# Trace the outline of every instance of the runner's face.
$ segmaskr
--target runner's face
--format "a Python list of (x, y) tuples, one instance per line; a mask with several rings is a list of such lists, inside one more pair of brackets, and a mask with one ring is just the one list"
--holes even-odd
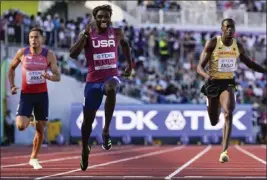
[(42, 36), (39, 31), (32, 31), (31, 33), (30, 31), (29, 38), (30, 45), (32, 48), (36, 48), (41, 46), (43, 38), (42, 40)]
[(95, 17), (96, 21), (97, 27), (102, 30), (106, 30), (109, 26), (111, 23), (111, 16), (109, 12), (108, 11), (100, 10), (99, 10), (96, 15), (96, 19)]
[(235, 29), (235, 24), (231, 21), (224, 21), (224, 22), (221, 29), (222, 29), (222, 31), (223, 35), (227, 38), (232, 38), (234, 37)]

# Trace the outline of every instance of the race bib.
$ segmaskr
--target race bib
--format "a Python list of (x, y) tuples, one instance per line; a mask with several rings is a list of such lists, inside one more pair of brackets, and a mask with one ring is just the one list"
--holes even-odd
[(108, 53), (94, 54), (93, 55), (93, 59), (97, 61), (98, 60), (103, 60), (114, 59), (115, 57), (115, 52), (108, 52)]
[(115, 62), (115, 52), (106, 52), (108, 53), (94, 54), (93, 53), (93, 58), (94, 62), (95, 70), (99, 70), (110, 69), (116, 68), (117, 66)]
[(26, 71), (26, 78), (27, 84), (40, 84), (45, 82), (45, 80), (41, 75), (45, 72), (43, 71)]
[(221, 72), (234, 72), (236, 69), (236, 59), (234, 58), (219, 58), (218, 63), (218, 71)]
[(99, 70), (110, 69), (116, 68), (118, 66), (115, 64), (111, 64), (109, 65), (95, 66), (95, 70)]

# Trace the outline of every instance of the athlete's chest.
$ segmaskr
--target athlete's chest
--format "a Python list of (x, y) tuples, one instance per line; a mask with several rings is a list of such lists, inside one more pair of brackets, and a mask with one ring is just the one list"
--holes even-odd
[(213, 62), (215, 66), (217, 66), (218, 73), (219, 72), (232, 72), (236, 70), (236, 69), (238, 54), (235, 47), (231, 47), (219, 46), (214, 53), (214, 55)]
[(102, 51), (115, 50), (118, 46), (118, 39), (117, 41), (116, 36), (114, 30), (107, 30), (109, 31), (103, 34), (99, 34), (94, 31), (90, 34), (90, 38), (91, 36), (89, 43), (90, 47), (95, 51)]
[(91, 41), (91, 45), (93, 49), (99, 50), (104, 49), (104, 50), (107, 49), (112, 49), (117, 47), (116, 41), (113, 39), (92, 39)]
[(239, 54), (237, 48), (234, 46), (227, 47), (225, 46), (220, 46), (220, 44), (214, 52), (214, 54), (215, 58), (226, 57), (230, 57), (237, 58)]
[(23, 56), (22, 61), (22, 65), (24, 69), (29, 70), (43, 70), (47, 69), (48, 64), (47, 62), (47, 58), (43, 56), (28, 55), (24, 55), (26, 56)]

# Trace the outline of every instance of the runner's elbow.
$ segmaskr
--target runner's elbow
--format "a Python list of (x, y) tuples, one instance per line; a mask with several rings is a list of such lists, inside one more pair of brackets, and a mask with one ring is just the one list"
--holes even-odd
[(199, 75), (201, 67), (200, 65), (199, 65), (198, 64), (196, 70)]
[(16, 67), (17, 66), (15, 66), (11, 64), (10, 63), (8, 70), (11, 72), (15, 71)]
[(75, 52), (70, 52), (70, 55), (69, 56), (73, 59), (77, 59), (77, 54), (73, 53)]
[(70, 48), (69, 52), (69, 56), (74, 59), (78, 56), (76, 54), (78, 53), (75, 53), (75, 51), (73, 47), (71, 48)]

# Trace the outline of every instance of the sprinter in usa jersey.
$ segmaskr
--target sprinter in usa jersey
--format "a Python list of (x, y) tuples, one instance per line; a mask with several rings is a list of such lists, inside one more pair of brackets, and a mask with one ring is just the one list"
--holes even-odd
[(116, 102), (116, 94), (119, 89), (121, 83), (118, 71), (117, 60), (118, 62), (118, 47), (121, 46), (123, 52), (127, 62), (129, 63), (123, 75), (126, 76), (131, 76), (132, 65), (131, 61), (130, 48), (122, 30), (118, 28), (113, 28), (111, 25), (111, 20), (112, 10), (110, 5), (102, 5), (93, 9), (93, 15), (96, 25), (88, 25), (85, 30), (81, 32), (77, 41), (70, 50), (70, 56), (75, 60), (80, 53), (84, 48), (84, 51), (88, 66), (88, 71), (84, 93), (83, 111), (84, 117), (81, 130), (82, 138), (82, 149), (80, 167), (84, 172), (88, 166), (88, 159), (91, 148), (88, 144), (88, 142), (92, 129), (92, 125), (95, 118), (96, 112), (99, 108), (101, 104), (103, 96), (106, 95), (105, 110), (105, 125), (102, 134), (103, 141), (102, 148), (106, 150), (111, 150), (112, 144), (109, 134), (109, 128)]
[[(43, 31), (38, 28), (32, 28), (29, 33), (29, 37), (30, 47), (19, 49), (11, 63), (9, 67), (8, 75), (12, 95), (13, 94), (17, 94), (18, 87), (16, 87), (15, 82), (15, 70), (21, 63), (22, 73), (21, 75), (22, 79), (22, 84), (19, 104), (17, 109), (16, 118), (16, 125), (19, 130), (22, 131), (26, 129), (30, 123), (30, 122), (35, 123), (36, 130), (35, 135), (33, 142), (33, 147), (31, 157), (29, 164), (35, 169), (41, 169), (42, 167), (39, 163), (37, 156), (41, 146), (44, 136), (44, 130), (46, 123), (48, 119), (48, 105), (49, 107), (48, 98), (47, 85), (46, 80), (56, 81), (60, 81), (60, 74), (59, 70), (57, 66), (57, 61), (55, 56), (52, 52), (45, 48), (42, 48), (43, 36)], [(52, 76), (46, 71), (50, 68), (53, 74)], [(32, 115), (32, 112), (34, 112), (34, 118)], [(36, 121), (33, 122), (33, 117)]]
[[(215, 37), (207, 42), (201, 55), (199, 65), (198, 63), (197, 72), (205, 78), (206, 82), (200, 91), (207, 96), (207, 108), (209, 116), (211, 123), (214, 127), (218, 122), (220, 113), (222, 108), (224, 112), (225, 123), (224, 124), (222, 140), (223, 147), (219, 159), (220, 163), (229, 162), (229, 157), (227, 151), (231, 133), (233, 116), (233, 112), (235, 108), (235, 87), (234, 74), (237, 69), (238, 59), (251, 69), (255, 71), (267, 74), (267, 70), (262, 67), (254, 62), (249, 58), (242, 45), (234, 38), (235, 28), (235, 22), (231, 19), (224, 19), (221, 25), (222, 35)], [(204, 69), (208, 63), (208, 72), (205, 72)]]

